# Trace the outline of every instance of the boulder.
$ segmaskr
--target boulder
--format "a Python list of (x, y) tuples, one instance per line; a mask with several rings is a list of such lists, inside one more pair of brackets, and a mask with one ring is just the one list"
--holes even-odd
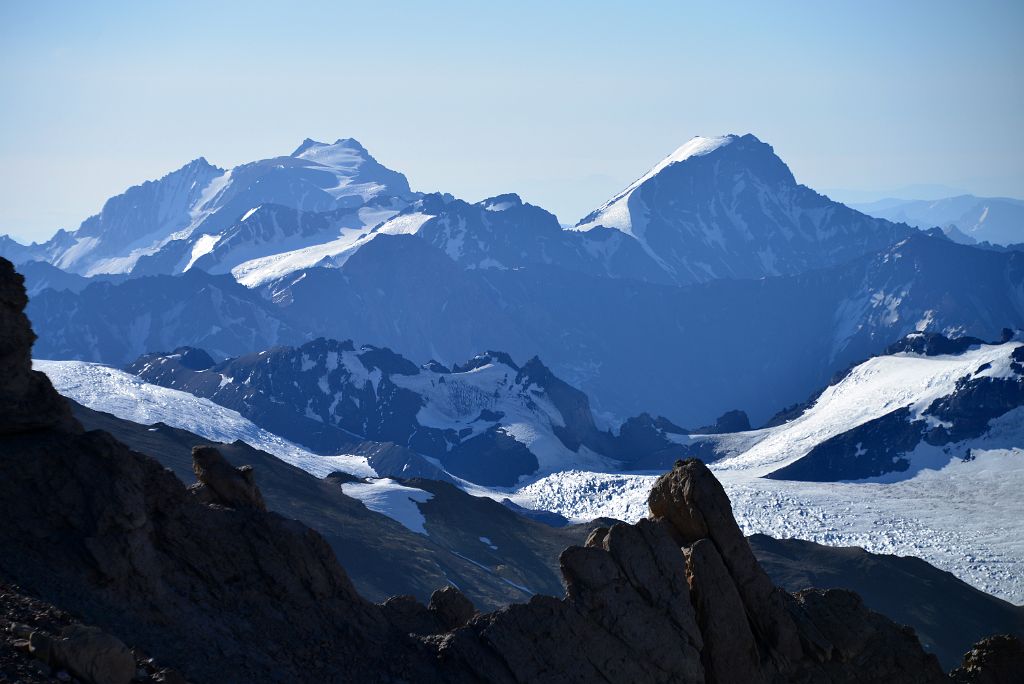
[(428, 609), (436, 618), (441, 628), (440, 631), (449, 631), (465, 625), (472, 619), (476, 611), (471, 601), (456, 587), (449, 585), (433, 592), (430, 598)]
[(77, 624), (64, 627), (59, 638), (52, 638), (40, 632), (34, 632), (30, 640), (31, 653), (55, 670), (65, 670), (89, 684), (128, 684), (136, 674), (136, 663), (133, 654), (123, 642), (96, 627)]
[(197, 446), (192, 449), (193, 466), (198, 482), (193, 488), (194, 493), (208, 503), (215, 503), (232, 508), (266, 511), (266, 506), (261, 493), (255, 483), (251, 466), (243, 466), (236, 468), (226, 461), (216, 448), (207, 446)]
[(1003, 634), (990, 637), (979, 641), (964, 657), (962, 665), (951, 672), (950, 677), (957, 684), (1021, 684), (1024, 680), (1024, 641), (1015, 636)]

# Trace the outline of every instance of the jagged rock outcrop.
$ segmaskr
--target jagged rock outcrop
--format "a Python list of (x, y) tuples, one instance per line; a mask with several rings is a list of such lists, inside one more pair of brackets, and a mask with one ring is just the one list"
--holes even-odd
[(198, 482), (190, 488), (191, 492), (207, 503), (215, 503), (234, 508), (245, 508), (263, 511), (267, 510), (261, 493), (255, 483), (252, 467), (248, 465), (236, 468), (228, 463), (216, 448), (205, 446), (197, 446), (192, 448), (193, 468)]
[(439, 651), (448, 668), (495, 682), (836, 682), (937, 682), (945, 679), (936, 659), (925, 653), (911, 631), (867, 610), (855, 595), (844, 591), (810, 592), (793, 595), (775, 587), (761, 569), (733, 517), (725, 491), (700, 460), (681, 461), (656, 483), (649, 498), (651, 517), (634, 525), (620, 524), (595, 530), (584, 547), (570, 547), (560, 557), (568, 592), (563, 600), (537, 596), (528, 604), (477, 617), (468, 626), (440, 638)]
[(25, 292), (9, 263), (0, 260), (0, 321), (9, 373), (0, 374), (0, 395), (5, 406), (22, 407), (38, 396), (32, 422), (21, 413), (4, 414), (0, 453), (0, 574), (112, 635), (125, 639), (196, 681), (527, 682), (856, 682), (927, 683), (945, 680), (934, 657), (925, 653), (913, 633), (864, 608), (855, 595), (840, 591), (787, 593), (773, 586), (753, 556), (734, 519), (723, 488), (699, 460), (680, 462), (656, 483), (650, 498), (651, 519), (596, 529), (584, 546), (565, 549), (560, 560), (567, 591), (563, 599), (537, 595), (529, 602), (479, 616), (455, 588), (438, 591), (427, 606), (401, 597), (377, 606), (362, 599), (322, 538), (304, 525), (265, 511), (251, 472), (229, 467), (214, 449), (196, 449), (194, 467), (202, 485), (191, 491), (153, 459), (132, 451), (105, 432), (82, 432), (44, 378), (29, 369), (30, 330), (22, 312)]
[(75, 424), (66, 403), (57, 394), (44, 374), (31, 372), (31, 348), (36, 338), (24, 313), (28, 300), (22, 279), (8, 260), (0, 259), (0, 323), (0, 377), (3, 383), (3, 390), (0, 394), (0, 435), (48, 427), (74, 428)]
[(449, 631), (465, 625), (476, 613), (474, 606), (460, 590), (450, 585), (435, 591), (431, 596), (428, 609), (437, 619), (443, 631)]
[(1015, 636), (1002, 634), (981, 640), (965, 655), (961, 666), (951, 672), (950, 677), (958, 684), (1020, 684), (1024, 679), (1024, 641)]

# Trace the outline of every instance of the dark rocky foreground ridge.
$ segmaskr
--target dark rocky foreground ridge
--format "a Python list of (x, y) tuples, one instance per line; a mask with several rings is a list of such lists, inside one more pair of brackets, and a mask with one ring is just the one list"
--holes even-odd
[[(105, 432), (84, 432), (43, 375), (30, 371), (31, 331), (23, 312), (27, 300), (21, 280), (7, 261), (0, 260), (0, 525), (0, 577), (139, 648), (196, 681), (569, 682), (934, 682), (947, 681), (934, 657), (925, 653), (913, 632), (867, 610), (855, 594), (840, 590), (788, 593), (772, 585), (735, 523), (725, 491), (700, 461), (681, 462), (655, 484), (650, 497), (651, 518), (595, 530), (585, 545), (563, 551), (560, 564), (568, 592), (563, 599), (540, 596), (490, 614), (475, 614), (456, 588), (438, 591), (427, 606), (399, 598), (378, 606), (361, 598), (323, 539), (305, 526), (265, 511), (249, 472), (227, 466), (212, 449), (197, 453), (198, 485), (188, 488), (151, 458), (130, 450)], [(1016, 641), (979, 648), (967, 681), (988, 681)]]
[[(367, 509), (363, 503), (346, 495), (338, 483), (357, 479), (349, 474), (317, 478), (243, 442), (223, 445), (161, 423), (141, 425), (71, 403), (73, 415), (89, 430), (105, 430), (131, 448), (154, 458), (186, 482), (195, 478), (191, 450), (196, 445), (214, 446), (233, 466), (252, 465), (267, 509), (301, 522), (324, 536), (360, 594), (373, 602), (382, 602), (395, 595), (412, 595), (425, 604), (439, 585), (454, 584), (480, 611), (492, 611), (530, 598), (534, 594), (563, 595), (559, 556), (567, 546), (582, 544), (596, 525), (612, 525), (614, 520), (556, 527), (534, 521), (487, 497), (475, 497), (445, 482), (399, 476), (403, 484), (431, 494), (434, 498), (417, 506), (424, 519), (425, 534), (416, 533), (386, 515)], [(872, 554), (861, 549), (819, 545), (812, 542), (755, 535), (747, 538), (756, 558), (775, 584), (793, 593), (809, 587), (852, 590), (859, 594), (868, 608), (914, 629), (925, 650), (936, 654), (944, 670), (955, 668), (976, 641), (994, 633), (1024, 635), (1024, 606), (1016, 606), (981, 591), (917, 558)]]

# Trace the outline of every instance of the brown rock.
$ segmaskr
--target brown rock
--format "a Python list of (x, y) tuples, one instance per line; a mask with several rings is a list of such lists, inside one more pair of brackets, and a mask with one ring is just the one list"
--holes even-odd
[(36, 338), (24, 313), (27, 302), (23, 278), (6, 259), (0, 258), (0, 435), (13, 434), (46, 428), (81, 431), (81, 427), (72, 417), (68, 405), (53, 389), (48, 379), (44, 374), (31, 370), (31, 348)]
[(697, 619), (705, 644), (702, 654), (707, 680), (711, 684), (735, 682), (749, 682), (753, 684), (763, 681), (758, 651), (741, 598), (714, 544), (707, 538), (694, 543), (686, 552), (687, 577), (696, 610)]
[(677, 462), (673, 470), (657, 480), (649, 497), (649, 507), (653, 518), (667, 520), (674, 528), (677, 538), (689, 544), (704, 538), (712, 540), (741, 597), (757, 640), (768, 647), (764, 655), (773, 659), (783, 668), (789, 663), (800, 660), (804, 656), (796, 624), (791, 615), (791, 600), (785, 592), (776, 588), (758, 563), (732, 513), (731, 505), (723, 487), (705, 465), (697, 459)]
[(441, 629), (438, 631), (451, 631), (468, 623), (476, 613), (475, 609), (471, 601), (456, 587), (449, 585), (433, 592), (430, 598), (428, 609), (435, 616)]
[(135, 660), (130, 650), (119, 640), (95, 627), (79, 625), (70, 625), (62, 631), (61, 638), (53, 640), (49, 648), (49, 659), (48, 663), (51, 667), (65, 669), (79, 678), (91, 684), (129, 684), (136, 672)]
[(255, 483), (251, 466), (243, 466), (236, 468), (227, 462), (216, 448), (207, 446), (196, 446), (192, 448), (193, 468), (200, 485), (193, 490), (202, 498), (212, 503), (216, 503), (233, 508), (265, 511), (266, 507), (261, 493)]
[(978, 642), (964, 657), (962, 665), (950, 673), (951, 679), (958, 684), (1024, 684), (1024, 642), (1015, 635), (994, 635)]
[(388, 598), (381, 606), (388, 621), (403, 633), (424, 636), (437, 634), (445, 630), (440, 628), (437, 616), (413, 596), (409, 595), (399, 595)]
[(815, 673), (814, 677), (836, 682), (901, 682), (907, 684), (928, 684), (947, 681), (936, 656), (925, 652), (912, 629), (896, 625), (883, 616), (867, 609), (858, 595), (846, 590), (812, 590), (800, 591), (796, 596), (796, 602), (820, 632), (834, 646), (834, 656), (822, 664), (809, 660), (795, 666), (794, 670)]

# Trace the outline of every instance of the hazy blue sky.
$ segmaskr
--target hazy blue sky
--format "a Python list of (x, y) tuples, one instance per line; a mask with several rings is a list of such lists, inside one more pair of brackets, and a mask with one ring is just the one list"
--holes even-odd
[(471, 200), (513, 190), (572, 223), (693, 135), (752, 132), (773, 145), (800, 181), (817, 188), (888, 190), (914, 184), (941, 184), (982, 194), (1024, 195), (1024, 2), (770, 2), (562, 3), (344, 3), (28, 2), (2, 1), (0, 11), (0, 233), (42, 240), (59, 227), (73, 227), (125, 187), (161, 175), (200, 155), (221, 166), (289, 153), (305, 138), (357, 137), (382, 163), (406, 173), (415, 190), (443, 190)]

